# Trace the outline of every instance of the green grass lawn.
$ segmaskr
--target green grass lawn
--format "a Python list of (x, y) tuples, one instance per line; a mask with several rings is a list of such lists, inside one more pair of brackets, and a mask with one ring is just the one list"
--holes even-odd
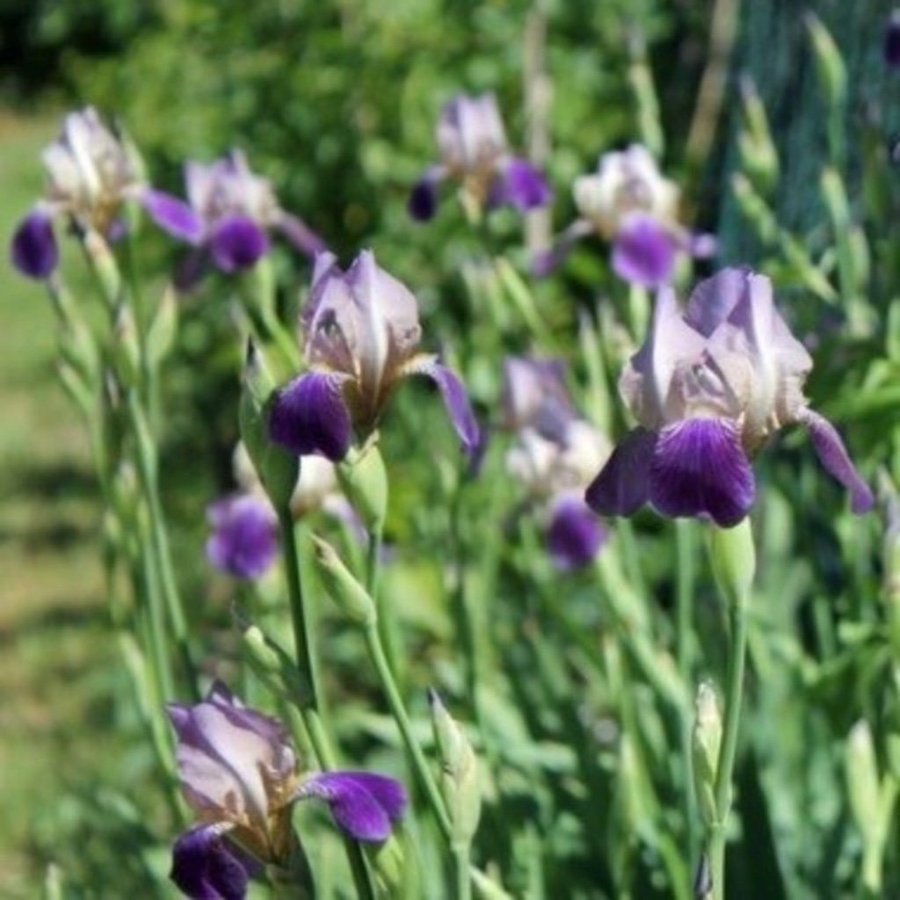
[(4, 426), (0, 430), (0, 694), (4, 699), (0, 711), (0, 897), (34, 897), (55, 831), (55, 821), (69, 791), (104, 768), (114, 740), (97, 685), (119, 666), (114, 643), (108, 639), (98, 547), (99, 507), (83, 427), (57, 382), (54, 370), (55, 327), (51, 308), (40, 286), (23, 279), (6, 264), (8, 242), (17, 219), (27, 211), (41, 187), (40, 149), (58, 130), (57, 115), (24, 119), (0, 112), (0, 231), (5, 263), (0, 268), (0, 406)]

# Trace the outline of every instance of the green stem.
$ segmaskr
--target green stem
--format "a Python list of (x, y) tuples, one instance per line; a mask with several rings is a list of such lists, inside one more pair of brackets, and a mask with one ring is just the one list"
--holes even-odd
[[(297, 704), (307, 733), (319, 766), (323, 771), (333, 771), (337, 766), (337, 759), (320, 712), (320, 698), (300, 574), (300, 563), (293, 517), (288, 504), (278, 511), (278, 515), (284, 555), (292, 623), (298, 668), (306, 680), (308, 693)], [(375, 891), (362, 849), (356, 841), (344, 837), (345, 849), (358, 896), (363, 900), (375, 900)]]
[(393, 676), (377, 626), (371, 624), (364, 629), (367, 646), (393, 715), (399, 727), (404, 743), (413, 762), (415, 771), (445, 839), (450, 843), (452, 836), (452, 826), (443, 799), (419, 744), (413, 734), (411, 722)]
[[(685, 685), (692, 684), (692, 628), (695, 581), (695, 544), (693, 523), (688, 520), (681, 519), (676, 521), (677, 575), (676, 602), (676, 642), (677, 662), (682, 681)], [(686, 824), (688, 837), (689, 859), (695, 859), (698, 847), (698, 818), (693, 769), (692, 728), (690, 716), (683, 716), (681, 724), (681, 738), (684, 769), (684, 791)]]
[(471, 900), (472, 894), (469, 855), (469, 843), (454, 844), (453, 851), (455, 874), (455, 900)]
[(176, 645), (193, 699), (200, 701), (200, 695), (196, 668), (193, 662), (188, 641), (186, 618), (175, 578), (167, 532), (158, 489), (156, 452), (150, 434), (148, 425), (137, 395), (133, 390), (127, 390), (127, 406), (136, 442), (139, 474), (150, 517), (151, 543), (155, 557)]
[(725, 862), (726, 826), (732, 798), (732, 779), (738, 736), (746, 658), (747, 638), (746, 601), (740, 600), (730, 604), (729, 614), (731, 630), (731, 643), (726, 680), (725, 713), (722, 744), (716, 773), (715, 794), (717, 821), (710, 829), (709, 844), (709, 854), (715, 900), (724, 900), (725, 894), (724, 876)]

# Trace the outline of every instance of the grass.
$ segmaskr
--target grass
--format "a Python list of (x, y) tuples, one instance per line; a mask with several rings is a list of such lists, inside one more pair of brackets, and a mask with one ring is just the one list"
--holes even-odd
[[(52, 844), (54, 811), (63, 803), (69, 785), (101, 775), (116, 740), (98, 697), (97, 680), (119, 665), (107, 630), (98, 546), (100, 513), (85, 436), (76, 412), (70, 407), (54, 373), (55, 331), (51, 308), (40, 288), (0, 265), (0, 399), (4, 422), (0, 435), (0, 694), (4, 699), (0, 711), (0, 789), (0, 897), (35, 897), (48, 842)], [(55, 135), (59, 117), (42, 115), (24, 119), (0, 112), (0, 237), (6, 249), (17, 219), (27, 211), (41, 187), (40, 148)]]

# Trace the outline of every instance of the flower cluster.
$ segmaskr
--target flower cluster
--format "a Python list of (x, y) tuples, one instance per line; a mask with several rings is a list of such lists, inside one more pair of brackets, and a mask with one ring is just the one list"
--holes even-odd
[(272, 441), (299, 455), (318, 453), (334, 461), (343, 460), (356, 436), (363, 438), (373, 431), (393, 391), (404, 377), (419, 374), (430, 377), (440, 390), (453, 425), (465, 449), (471, 451), (478, 443), (478, 428), (462, 383), (452, 371), (439, 363), (434, 355), (417, 352), (421, 334), (416, 297), (401, 283), (376, 265), (372, 252), (362, 252), (345, 272), (341, 271), (334, 256), (326, 252), (317, 256), (310, 299), (302, 320), (305, 337), (304, 354), (310, 369), (283, 388), (274, 399), (269, 425)]
[(515, 433), (516, 442), (506, 455), (507, 470), (537, 505), (546, 524), (546, 540), (551, 559), (560, 570), (581, 568), (594, 558), (606, 540), (606, 530), (584, 502), (583, 491), (593, 475), (609, 454), (609, 442), (596, 429), (577, 415), (566, 388), (564, 363), (557, 360), (510, 358), (504, 364), (503, 425)]
[(215, 683), (204, 701), (192, 706), (169, 704), (169, 716), (177, 738), (176, 757), (184, 798), (203, 823), (182, 834), (174, 845), (171, 877), (185, 895), (196, 900), (222, 897), (239, 900), (245, 896), (253, 859), (267, 865), (286, 866), (291, 856), (294, 838), (291, 823), (292, 805), (301, 799), (314, 798), (326, 802), (335, 823), (346, 835), (363, 842), (384, 842), (403, 815), (408, 802), (404, 786), (390, 777), (364, 772), (340, 771), (300, 775), (294, 750), (279, 722), (244, 706), (222, 683)]
[(642, 145), (632, 145), (625, 150), (607, 153), (599, 158), (597, 173), (578, 177), (572, 187), (579, 218), (562, 233), (553, 249), (539, 256), (533, 265), (538, 276), (548, 275), (562, 260), (578, 240), (595, 232), (612, 244), (612, 269), (624, 280), (643, 287), (656, 287), (671, 281), (679, 254), (686, 253), (696, 257), (710, 256), (714, 251), (716, 242), (709, 236), (691, 236), (678, 221), (679, 188), (663, 176), (650, 152)]
[(491, 209), (508, 204), (523, 212), (547, 205), (552, 197), (544, 177), (526, 160), (511, 154), (495, 96), (491, 93), (478, 96), (459, 95), (450, 100), (442, 109), (437, 126), (437, 140), (441, 162), (428, 168), (412, 191), (408, 206), (411, 215), (422, 222), (432, 218), (437, 210), (439, 185), (450, 177), (460, 182), (465, 195), (478, 210)]
[(629, 515), (648, 502), (666, 516), (703, 516), (724, 527), (735, 525), (747, 515), (756, 495), (751, 459), (773, 433), (790, 424), (806, 425), (823, 467), (850, 491), (852, 510), (860, 514), (873, 508), (873, 494), (857, 473), (834, 426), (809, 407), (801, 389), (813, 363), (805, 347), (793, 337), (774, 304), (770, 279), (745, 269), (728, 268), (697, 286), (683, 311), (670, 287), (659, 292), (650, 336), (622, 373), (618, 389), (640, 425), (621, 442), (587, 492), (587, 502), (603, 515)]

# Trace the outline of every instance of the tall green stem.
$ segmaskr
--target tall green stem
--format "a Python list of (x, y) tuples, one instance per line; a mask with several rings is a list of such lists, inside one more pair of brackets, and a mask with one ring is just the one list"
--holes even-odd
[(711, 560), (718, 585), (726, 602), (731, 635), (725, 687), (725, 711), (721, 749), (717, 763), (714, 787), (715, 819), (709, 826), (708, 849), (714, 900), (725, 900), (725, 854), (727, 822), (732, 802), (732, 781), (738, 738), (747, 648), (747, 611), (752, 583), (755, 573), (755, 554), (750, 523), (746, 519), (731, 529), (713, 528), (710, 545)]
[(469, 844), (455, 844), (453, 850), (455, 873), (455, 900), (471, 900), (472, 895), (469, 856)]
[(385, 653), (377, 626), (373, 624), (365, 627), (365, 634), (367, 646), (378, 676), (384, 690), (393, 715), (397, 722), (405, 745), (413, 763), (415, 771), (441, 830), (446, 840), (451, 843), (452, 833), (451, 823), (442, 797), (436, 782), (417, 740), (413, 734), (411, 722), (393, 676), (392, 671)]
[[(284, 556), (297, 665), (307, 684), (307, 695), (297, 704), (319, 766), (324, 771), (334, 770), (337, 766), (337, 759), (321, 716), (318, 685), (300, 573), (300, 563), (293, 517), (288, 504), (278, 511), (278, 515)], [(345, 837), (344, 844), (357, 894), (363, 900), (375, 900), (376, 895), (362, 849), (356, 841)]]

